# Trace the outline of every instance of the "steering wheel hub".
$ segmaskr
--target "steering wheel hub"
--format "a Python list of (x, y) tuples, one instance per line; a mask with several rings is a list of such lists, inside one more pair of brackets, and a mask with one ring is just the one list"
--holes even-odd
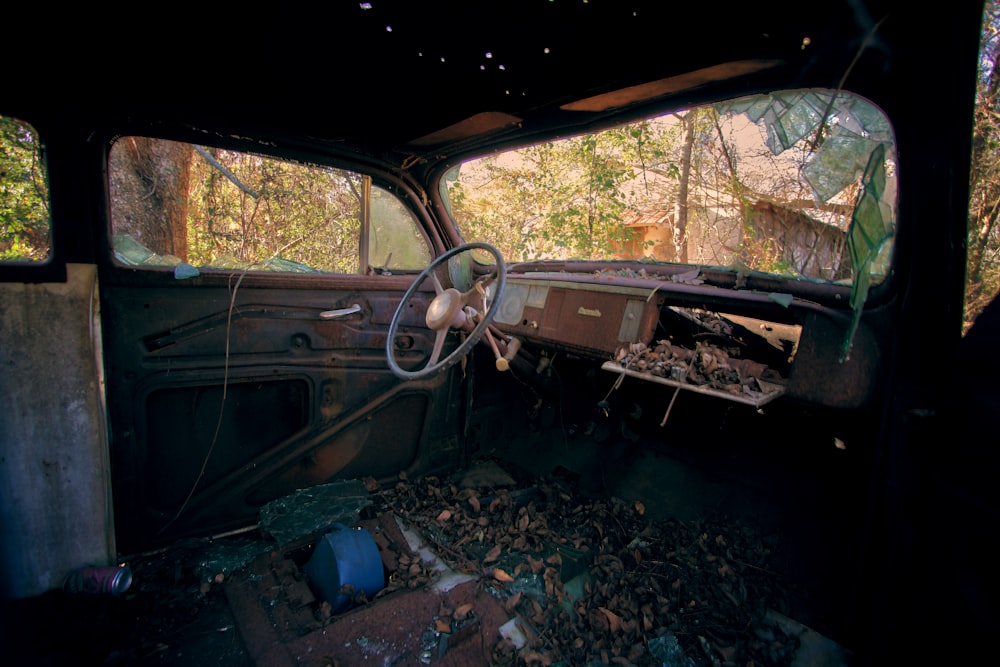
[(457, 289), (449, 288), (436, 296), (428, 308), (425, 320), (428, 327), (435, 331), (449, 327), (458, 328), (465, 323), (462, 295)]

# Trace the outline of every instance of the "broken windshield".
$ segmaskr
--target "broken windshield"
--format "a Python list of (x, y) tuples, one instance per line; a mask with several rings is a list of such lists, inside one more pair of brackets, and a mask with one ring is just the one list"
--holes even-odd
[(794, 279), (853, 285), (862, 304), (868, 285), (886, 277), (894, 230), (895, 198), (895, 151), (891, 127), (883, 112), (855, 95), (823, 90), (781, 91), (683, 110), (606, 130), (496, 154), (464, 163), (451, 171), (443, 184), (444, 194), (465, 240), (493, 243), (511, 262), (549, 260), (633, 260), (721, 267), (774, 274)]

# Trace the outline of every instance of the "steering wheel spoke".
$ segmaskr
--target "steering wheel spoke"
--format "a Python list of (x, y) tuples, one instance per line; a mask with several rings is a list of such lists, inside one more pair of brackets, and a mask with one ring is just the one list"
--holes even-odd
[[(464, 358), (484, 335), (494, 318), (495, 310), (489, 306), (501, 298), (506, 278), (506, 270), (503, 258), (495, 247), (487, 243), (475, 242), (456, 247), (435, 259), (413, 282), (402, 298), (390, 323), (386, 344), (387, 363), (396, 376), (405, 379), (420, 379), (431, 376), (448, 368)], [(411, 299), (429, 277), (436, 293), (428, 308), (425, 319), (427, 327), (435, 333), (433, 347), (425, 365), (417, 370), (408, 370), (401, 367), (396, 358), (396, 339), (404, 313), (409, 312)], [(469, 290), (462, 292), (454, 288), (445, 288), (437, 274), (437, 269), (457, 254), (482, 249), (492, 254), (495, 260), (495, 269), (483, 278), (477, 279)], [(467, 330), (472, 328), (455, 350), (442, 357), (449, 332), (453, 329)], [(487, 300), (487, 288), (495, 283), (492, 299)], [(476, 318), (470, 318), (465, 311), (467, 307), (476, 311)]]
[(434, 271), (430, 271), (429, 275), (431, 279), (434, 286), (435, 292), (438, 295), (442, 294), (445, 291), (438, 277)]
[(428, 360), (428, 366), (432, 366), (438, 363), (442, 351), (450, 329), (445, 328), (437, 330), (432, 352)]

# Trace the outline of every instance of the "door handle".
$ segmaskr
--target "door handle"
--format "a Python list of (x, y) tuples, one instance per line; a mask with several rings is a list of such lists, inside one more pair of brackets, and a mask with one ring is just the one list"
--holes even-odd
[(346, 308), (324, 311), (320, 313), (320, 317), (326, 319), (334, 319), (357, 313), (361, 311), (361, 307), (358, 303)]

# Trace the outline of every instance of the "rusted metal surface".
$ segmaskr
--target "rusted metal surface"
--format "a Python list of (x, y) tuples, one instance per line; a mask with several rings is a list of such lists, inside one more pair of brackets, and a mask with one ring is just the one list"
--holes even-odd
[[(384, 362), (386, 327), (399, 298), (390, 291), (359, 293), (353, 291), (242, 289), (231, 302), (228, 288), (189, 284), (149, 286), (113, 284), (105, 288), (106, 344), (116, 527), (123, 552), (144, 551), (182, 536), (203, 536), (252, 524), (260, 505), (305, 486), (357, 475), (387, 478), (407, 469), (419, 471), (456, 463), (462, 458), (456, 450), (461, 424), (451, 417), (456, 409), (452, 385), (460, 382), (459, 370), (420, 382), (400, 383)], [(426, 358), (434, 342), (418, 316), (426, 306), (427, 294), (416, 294), (414, 311), (406, 320), (411, 359)], [(345, 304), (359, 304), (360, 310), (334, 320), (321, 314)]]

